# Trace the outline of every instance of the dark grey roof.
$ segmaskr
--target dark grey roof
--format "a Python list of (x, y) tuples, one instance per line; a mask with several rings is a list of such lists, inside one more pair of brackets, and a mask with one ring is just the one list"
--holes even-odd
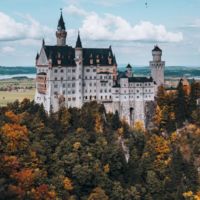
[[(46, 45), (43, 47), (46, 53), (47, 57), (47, 58), (52, 60), (52, 65), (55, 66), (61, 65), (62, 66), (76, 66), (74, 59), (75, 59), (75, 48), (65, 45), (67, 46), (50, 46)], [(83, 64), (84, 66), (88, 66), (92, 64), (90, 64), (90, 59), (93, 59), (93, 65), (96, 65), (111, 66), (115, 64), (115, 60), (113, 56), (112, 49), (108, 48), (103, 49), (88, 48), (84, 48), (83, 51)], [(108, 58), (109, 56), (112, 60), (111, 64), (110, 62), (109, 64)], [(61, 62), (61, 64), (58, 64), (58, 60), (62, 61)], [(99, 58), (99, 64), (97, 61)]]
[[(48, 45), (44, 46), (44, 49), (47, 56), (47, 58), (52, 60), (52, 66), (59, 66), (57, 65), (66, 66), (76, 66), (74, 59), (75, 57), (75, 49), (70, 46), (46, 46)], [(61, 62), (61, 64), (58, 64), (59, 59)]]
[(127, 78), (126, 71), (122, 72), (123, 71), (118, 71), (118, 78), (117, 76), (118, 80), (121, 78)]
[(162, 52), (162, 51), (157, 45), (153, 47), (155, 48), (151, 51), (158, 51)]
[(61, 13), (60, 18), (58, 22), (58, 30), (60, 27), (61, 30), (65, 30), (65, 23), (63, 19), (62, 12)]
[(76, 48), (82, 48), (82, 44), (79, 32), (78, 35), (76, 43)]
[(138, 82), (142, 83), (145, 82), (153, 82), (153, 78), (151, 76), (150, 78), (146, 77), (131, 77), (130, 79), (129, 77), (129, 82)]
[[(111, 48), (84, 48), (83, 51), (83, 61), (84, 65), (90, 65), (90, 59), (93, 59), (93, 65), (98, 65), (111, 66), (115, 64), (116, 60), (114, 58), (113, 53)], [(110, 57), (112, 60), (113, 61), (109, 64), (108, 58)], [(97, 61), (99, 58), (99, 64)]]
[(115, 55), (113, 57), (113, 64), (116, 65), (117, 65), (117, 63)]
[(126, 68), (132, 68), (132, 67), (129, 63)]

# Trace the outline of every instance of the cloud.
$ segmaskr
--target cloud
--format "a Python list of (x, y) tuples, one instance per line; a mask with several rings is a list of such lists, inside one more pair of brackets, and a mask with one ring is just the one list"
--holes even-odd
[(200, 19), (196, 19), (193, 23), (190, 24), (186, 27), (193, 28), (200, 28)]
[(91, 40), (102, 40), (125, 41), (130, 41), (153, 42), (179, 42), (183, 40), (183, 34), (180, 32), (173, 32), (167, 31), (164, 25), (156, 25), (148, 21), (142, 21), (135, 25), (133, 25), (122, 17), (109, 14), (105, 14), (101, 16), (94, 12), (87, 12), (73, 5), (71, 5), (64, 10), (68, 10), (68, 13), (73, 14), (84, 17), (81, 29), (80, 27), (81, 35), (85, 38)]
[(1, 26), (0, 33), (0, 41), (10, 41), (28, 39), (41, 39), (45, 35), (51, 32), (51, 29), (50, 29), (46, 26), (41, 25), (41, 24), (34, 19), (29, 15), (26, 15), (25, 18), (26, 18), (25, 22), (18, 22), (14, 19), (7, 15), (1, 12), (0, 13), (0, 28)]
[[(95, 0), (97, 1), (93, 1), (93, 3), (108, 7), (115, 6), (123, 3), (123, 4), (132, 1), (130, 0)], [(131, 0), (134, 1), (136, 0)]]
[(15, 50), (15, 48), (8, 46), (4, 46), (6, 47), (2, 47), (0, 50), (2, 53), (13, 53)]
[(86, 15), (88, 15), (88, 11), (87, 13), (84, 9), (81, 9), (76, 6), (71, 4), (71, 5), (68, 6), (64, 8), (64, 12), (71, 15), (88, 16)]

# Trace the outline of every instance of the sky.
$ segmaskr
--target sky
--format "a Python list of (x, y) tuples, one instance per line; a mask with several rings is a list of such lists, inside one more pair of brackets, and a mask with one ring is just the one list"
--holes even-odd
[(74, 47), (79, 29), (81, 36), (83, 47), (107, 48), (111, 45), (119, 65), (129, 63), (135, 66), (148, 66), (149, 62), (152, 58), (151, 51), (156, 44), (163, 50), (163, 60), (165, 60), (167, 66), (200, 66), (200, 0), (52, 0), (0, 0), (0, 66), (35, 66), (35, 61), (36, 53), (40, 51), (43, 37), (47, 45), (55, 45), (56, 41), (55, 32), (56, 32), (58, 20), (60, 16), (60, 8), (62, 8), (63, 15), (68, 33), (67, 40), (67, 44)]

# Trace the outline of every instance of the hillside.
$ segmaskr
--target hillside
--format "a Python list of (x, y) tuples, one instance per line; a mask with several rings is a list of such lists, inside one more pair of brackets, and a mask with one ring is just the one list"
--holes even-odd
[[(181, 130), (181, 134), (174, 133), (164, 137), (156, 133), (147, 133), (139, 122), (135, 124), (134, 128), (130, 128), (126, 123), (119, 120), (118, 114), (106, 114), (103, 106), (93, 102), (84, 105), (82, 109), (68, 109), (63, 108), (57, 113), (53, 113), (47, 117), (43, 108), (26, 99), (21, 103), (16, 102), (0, 109), (0, 181), (1, 185), (0, 190), (0, 199), (58, 199), (105, 200), (109, 199), (113, 200), (166, 199), (199, 199), (199, 180), (197, 170), (198, 165), (194, 160), (199, 157), (200, 131), (198, 124), (188, 125)], [(128, 163), (125, 156), (128, 152)], [(125, 153), (124, 145), (128, 149)]]

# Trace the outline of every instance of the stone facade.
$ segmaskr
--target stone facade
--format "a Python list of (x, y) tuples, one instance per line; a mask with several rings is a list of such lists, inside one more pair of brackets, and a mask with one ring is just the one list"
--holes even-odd
[(61, 15), (56, 33), (57, 41), (57, 45), (53, 46), (47, 46), (43, 40), (42, 48), (36, 58), (36, 66), (37, 72), (35, 102), (44, 105), (45, 110), (48, 112), (51, 110), (57, 112), (61, 106), (70, 107), (76, 107), (80, 108), (85, 102), (96, 101), (103, 104), (108, 112), (113, 112), (118, 111), (121, 118), (132, 124), (137, 121), (146, 121), (145, 108), (148, 102), (154, 102), (155, 97), (158, 84), (155, 83), (163, 84), (164, 78), (164, 64), (159, 57), (160, 55), (160, 49), (153, 49), (153, 61), (150, 65), (154, 79), (150, 77), (137, 77), (133, 76), (131, 65), (128, 65), (125, 72), (117, 72), (117, 63), (111, 47), (102, 49), (84, 48), (83, 49), (79, 33), (75, 48), (66, 45), (66, 39), (67, 33), (65, 29), (65, 25), (62, 14)]

